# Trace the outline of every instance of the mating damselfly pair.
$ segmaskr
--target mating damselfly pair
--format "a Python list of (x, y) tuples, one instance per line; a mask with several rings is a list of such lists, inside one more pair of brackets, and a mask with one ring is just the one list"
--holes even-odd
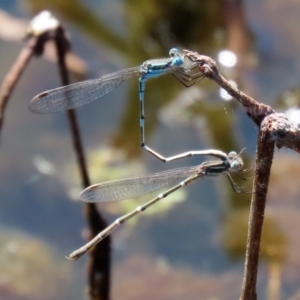
[(197, 166), (191, 167), (186, 167), (148, 175), (103, 183), (93, 185), (84, 190), (80, 195), (80, 200), (87, 202), (102, 202), (117, 201), (137, 197), (152, 192), (181, 180), (178, 184), (149, 201), (143, 205), (139, 206), (133, 211), (119, 218), (96, 236), (96, 237), (84, 246), (69, 255), (69, 259), (76, 260), (88, 250), (107, 236), (118, 226), (179, 189), (200, 178), (222, 175), (226, 175), (235, 191), (238, 191), (229, 174), (241, 171), (243, 166), (243, 162), (239, 154), (232, 152), (228, 154), (218, 150), (189, 151), (184, 153), (166, 158), (145, 145), (144, 130), (144, 123), (145, 119), (144, 108), (144, 102), (145, 84), (147, 80), (168, 73), (172, 73), (185, 87), (189, 87), (206, 76), (199, 69), (198, 63), (191, 60), (184, 52), (180, 52), (176, 49), (170, 49), (170, 58), (148, 60), (140, 66), (121, 70), (104, 76), (98, 79), (90, 80), (62, 87), (41, 93), (31, 100), (29, 108), (36, 113), (47, 113), (58, 112), (79, 107), (101, 98), (115, 89), (125, 80), (135, 76), (139, 76), (139, 84), (141, 144), (146, 150), (161, 160), (167, 162), (191, 156), (202, 155), (208, 155), (221, 159), (216, 161), (206, 161)]

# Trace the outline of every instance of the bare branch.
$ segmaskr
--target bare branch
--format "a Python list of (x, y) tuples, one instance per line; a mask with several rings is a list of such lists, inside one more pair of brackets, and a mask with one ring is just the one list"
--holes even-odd
[[(105, 242), (94, 247), (90, 254), (88, 273), (89, 288), (88, 288), (91, 299), (105, 300), (109, 299), (110, 285), (110, 239), (108, 238)], [(77, 120), (75, 110), (68, 110), (67, 114), (71, 131), (73, 144), (80, 172), (83, 188), (88, 187), (91, 183), (88, 174), (81, 137)], [(62, 85), (66, 85), (70, 83), (66, 63), (66, 56), (69, 51), (69, 42), (65, 35), (65, 31), (60, 24), (54, 32), (54, 39), (57, 51), (58, 64)], [(94, 236), (100, 231), (105, 228), (107, 224), (98, 211), (95, 204), (91, 203), (85, 204), (85, 212), (86, 216), (92, 236)]]
[(256, 289), (257, 271), (258, 267), (260, 244), (263, 223), (265, 212), (265, 206), (269, 180), (274, 151), (275, 143), (269, 129), (270, 118), (268, 116), (262, 123), (258, 138), (255, 178), (253, 186), (253, 193), (250, 210), (248, 234), (244, 276), (242, 292), (240, 300), (257, 300)]
[(0, 133), (2, 130), (4, 120), (5, 110), (11, 95), (16, 85), (22, 74), (36, 50), (36, 48), (39, 43), (40, 37), (32, 36), (26, 43), (20, 53), (15, 62), (5, 77), (0, 87)]
[(270, 106), (264, 104), (257, 101), (244, 93), (234, 86), (226, 79), (220, 74), (215, 61), (207, 56), (201, 55), (196, 52), (193, 52), (188, 50), (184, 50), (185, 54), (190, 60), (199, 64), (199, 68), (202, 73), (208, 78), (213, 80), (224, 89), (233, 97), (241, 103), (244, 107), (248, 116), (259, 126), (262, 121), (264, 117), (275, 112)]

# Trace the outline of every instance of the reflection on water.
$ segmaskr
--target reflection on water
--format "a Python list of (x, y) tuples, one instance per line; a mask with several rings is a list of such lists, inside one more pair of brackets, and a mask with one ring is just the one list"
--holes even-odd
[[(166, 56), (170, 48), (175, 46), (195, 50), (215, 58), (227, 48), (238, 63), (231, 68), (220, 65), (221, 72), (228, 78), (236, 81), (241, 89), (263, 102), (270, 104), (288, 87), (299, 85), (299, 72), (298, 59), (300, 47), (298, 36), (300, 5), (277, 1), (245, 2), (245, 8), (241, 4), (232, 9), (225, 5), (226, 1), (111, 1), (102, 12), (103, 2), (71, 1), (28, 1), (22, 1), (19, 13), (48, 9), (57, 14), (72, 34), (73, 49), (86, 59), (96, 78), (99, 66), (105, 66), (108, 73), (114, 69), (135, 66), (150, 58)], [(150, 294), (152, 298), (177, 299), (202, 299), (218, 297), (233, 299), (238, 297), (241, 285), (248, 215), (249, 195), (235, 195), (227, 182), (222, 180), (210, 181), (202, 180), (187, 189), (188, 201), (178, 203), (165, 199), (169, 206), (159, 208), (165, 212), (138, 219), (123, 237), (121, 231), (114, 235), (116, 276), (113, 277), (115, 295), (131, 295), (134, 300)], [(1, 224), (33, 234), (51, 242), (59, 253), (66, 253), (83, 242), (78, 236), (84, 225), (80, 204), (71, 203), (68, 193), (75, 184), (77, 174), (72, 165), (74, 161), (67, 125), (63, 114), (36, 117), (27, 111), (28, 102), (37, 93), (58, 85), (55, 66), (36, 59), (24, 76), (10, 103), (1, 143)], [(217, 86), (207, 79), (188, 90), (170, 75), (148, 82), (145, 96), (146, 130), (147, 144), (167, 156), (190, 150), (209, 148), (240, 151), (243, 147), (247, 147), (244, 158), (248, 167), (251, 163), (257, 130), (234, 101), (226, 102), (221, 100)], [(200, 164), (199, 157), (165, 165), (139, 149), (139, 116), (138, 81), (133, 79), (101, 101), (80, 109), (79, 115), (91, 170), (98, 170), (107, 176), (103, 180), (117, 179), (130, 176), (169, 169), (179, 166)], [(267, 291), (266, 286), (277, 276), (277, 295), (282, 280), (282, 294), (285, 299), (297, 293), (299, 280), (298, 267), (299, 260), (293, 249), (299, 249), (296, 230), (298, 226), (297, 202), (286, 204), (291, 199), (299, 199), (299, 189), (292, 184), (299, 173), (292, 162), (289, 168), (270, 185), (269, 213), (266, 217), (262, 246), (261, 267), (269, 269), (261, 277), (259, 296), (274, 295), (274, 290)], [(112, 145), (125, 156), (127, 162), (123, 168), (114, 167), (114, 156), (108, 164), (95, 159), (94, 148), (104, 149), (107, 144)], [(1, 42), (1, 79), (18, 52), (16, 46)], [(48, 276), (41, 274), (41, 286), (55, 282), (60, 272), (59, 266), (46, 266), (52, 273)], [(111, 214), (120, 214), (131, 208), (124, 201), (124, 208), (116, 203), (110, 205), (108, 219), (112, 218)], [(33, 257), (51, 261), (57, 261), (46, 251), (31, 250)], [(275, 159), (283, 165), (277, 169), (274, 165), (273, 174), (281, 170), (290, 157), (281, 156)], [(31, 182), (37, 166), (43, 174), (55, 170), (56, 176), (41, 175)], [(140, 279), (134, 295), (126, 280)], [(80, 278), (85, 278), (85, 270), (75, 263)], [(57, 298), (64, 298), (63, 289), (56, 289)], [(159, 282), (163, 283), (156, 291), (148, 289)], [(121, 30), (114, 25), (116, 20), (123, 25)], [(37, 153), (51, 161), (50, 166)], [(276, 22), (287, 17), (288, 23)], [(104, 157), (108, 152), (100, 150)], [(82, 279), (81, 291), (85, 283)], [(271, 191), (276, 188), (276, 195)]]
[(76, 276), (73, 276), (73, 266), (61, 257), (56, 254), (51, 245), (19, 232), (8, 230), (1, 230), (0, 236), (1, 244), (0, 250), (1, 260), (0, 295), (1, 299), (40, 299), (42, 294), (44, 299), (53, 299), (57, 297), (57, 290), (61, 290), (61, 298), (74, 296), (73, 292), (70, 293), (71, 284), (76, 280)]

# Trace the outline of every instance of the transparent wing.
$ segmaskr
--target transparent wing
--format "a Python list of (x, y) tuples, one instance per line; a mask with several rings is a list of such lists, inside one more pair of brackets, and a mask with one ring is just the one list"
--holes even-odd
[(136, 67), (125, 69), (105, 75), (98, 79), (89, 80), (61, 87), (41, 93), (31, 100), (29, 106), (29, 110), (35, 113), (50, 113), (59, 112), (79, 107), (99, 99), (101, 98), (115, 89), (125, 80), (134, 76), (138, 76), (140, 67)]
[(158, 173), (151, 174), (139, 177), (135, 177), (131, 178), (95, 184), (87, 188), (81, 192), (79, 200), (86, 202), (105, 202), (118, 201), (138, 197), (149, 193), (171, 184), (179, 180), (180, 179), (184, 179), (196, 174), (201, 168), (201, 165), (196, 166), (174, 169)]

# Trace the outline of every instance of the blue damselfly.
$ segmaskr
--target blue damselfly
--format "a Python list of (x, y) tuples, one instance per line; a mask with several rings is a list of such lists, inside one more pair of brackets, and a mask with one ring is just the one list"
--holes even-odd
[(163, 161), (168, 161), (166, 159), (145, 145), (144, 127), (145, 125), (144, 100), (145, 86), (147, 79), (154, 78), (169, 73), (175, 76), (184, 86), (189, 87), (203, 78), (203, 74), (198, 71), (198, 64), (193, 62), (181, 52), (174, 48), (169, 51), (169, 58), (155, 59), (145, 61), (141, 66), (125, 69), (105, 75), (98, 79), (89, 80), (61, 87), (44, 92), (36, 96), (30, 101), (29, 108), (32, 112), (42, 114), (60, 112), (79, 107), (99, 99), (111, 92), (119, 86), (127, 79), (137, 76), (139, 76), (140, 121), (140, 143), (146, 150)]

